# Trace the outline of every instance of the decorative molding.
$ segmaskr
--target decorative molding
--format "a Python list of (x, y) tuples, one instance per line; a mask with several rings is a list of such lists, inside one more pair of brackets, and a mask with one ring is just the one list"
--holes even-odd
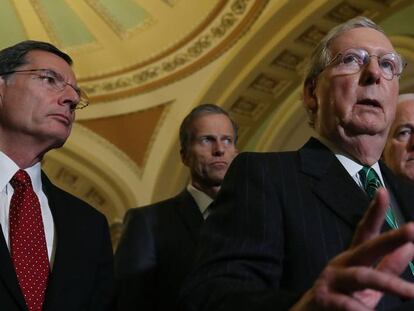
[[(286, 99), (299, 88), (302, 81), (301, 72), (306, 62), (310, 51), (316, 46), (332, 27), (358, 15), (363, 15), (373, 18), (377, 21), (389, 15), (391, 10), (399, 9), (410, 4), (408, 0), (381, 1), (377, 0), (382, 5), (376, 5), (372, 2), (342, 1), (337, 1), (338, 4), (332, 7), (328, 5), (321, 7), (308, 19), (312, 24), (303, 23), (296, 37), (291, 37), (274, 49), (273, 61), (262, 67), (261, 71), (255, 73), (255, 77), (250, 77), (253, 82), (243, 89), (237, 92), (243, 96), (237, 96), (233, 103), (229, 104), (237, 122), (243, 125), (248, 125), (245, 129), (245, 138), (249, 139), (253, 134), (263, 123), (267, 117), (287, 104)], [(243, 146), (246, 142), (242, 136), (238, 146)]]
[(30, 0), (31, 5), (32, 4), (33, 8), (38, 16), (40, 21), (42, 24), (50, 40), (57, 46), (61, 46), (63, 45), (55, 31), (51, 21), (48, 15), (45, 11), (42, 5), (39, 0)]
[(272, 65), (277, 67), (279, 66), (294, 72), (297, 72), (297, 70), (305, 60), (304, 57), (302, 57), (288, 50), (285, 50), (277, 56), (272, 63)]
[(135, 35), (139, 32), (149, 28), (152, 25), (156, 23), (155, 19), (153, 17), (149, 17), (141, 23), (134, 27), (130, 29), (126, 29), (119, 22), (105, 6), (101, 4), (99, 0), (85, 0), (88, 5), (96, 11), (96, 12), (109, 27), (119, 38), (123, 39), (127, 39)]
[(66, 165), (55, 159), (48, 157), (46, 157), (43, 162), (42, 166), (47, 173), (50, 179), (58, 186), (87, 202), (98, 210), (107, 215), (108, 219), (112, 219), (116, 211), (113, 207), (111, 202), (106, 193), (97, 188), (93, 181), (89, 179), (80, 172), (73, 168)]
[[(150, 140), (145, 151), (142, 167), (145, 168), (147, 162), (152, 150), (154, 144), (158, 136), (158, 134), (160, 130), (163, 126), (166, 119), (170, 111), (171, 107), (171, 104), (175, 101), (173, 100), (170, 101), (160, 106), (164, 106), (163, 112), (162, 113), (151, 136)], [(155, 108), (157, 106), (155, 106), (151, 108)]]
[(336, 6), (335, 8), (328, 12), (327, 17), (335, 22), (340, 23), (342, 23), (350, 19), (363, 14), (363, 10), (354, 6), (347, 2), (343, 2)]
[(79, 131), (84, 133), (81, 134), (89, 136), (97, 143), (103, 148), (109, 150), (107, 151), (115, 155), (134, 173), (139, 176), (142, 176), (142, 168), (139, 167), (131, 158), (109, 141), (92, 131), (87, 128), (87, 127), (79, 125)]
[(121, 76), (109, 77), (101, 80), (85, 81), (80, 80), (81, 86), (87, 91), (93, 102), (107, 101), (116, 98), (131, 96), (139, 93), (148, 91), (175, 81), (201, 68), (223, 53), (240, 38), (240, 37), (251, 25), (256, 19), (266, 5), (269, 0), (234, 0), (227, 4), (217, 18), (213, 20), (209, 27), (196, 34), (196, 37), (174, 53), (144, 67), (129, 71)]
[(311, 47), (316, 46), (327, 33), (315, 25), (310, 26), (305, 32), (301, 33), (303, 34), (296, 39), (300, 43), (305, 43), (308, 45), (313, 46)]

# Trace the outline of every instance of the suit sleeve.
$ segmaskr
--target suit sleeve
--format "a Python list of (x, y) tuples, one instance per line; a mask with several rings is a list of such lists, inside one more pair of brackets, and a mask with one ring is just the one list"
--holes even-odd
[(283, 190), (275, 176), (280, 169), (274, 155), (271, 160), (268, 154), (244, 154), (239, 155), (233, 162), (226, 176), (217, 198), (211, 207), (212, 211), (201, 233), (197, 258), (196, 268), (190, 276), (182, 291), (180, 302), (184, 310), (198, 311), (225, 310), (287, 310), (299, 298), (300, 293), (281, 291), (281, 279), (283, 274), (284, 248), (283, 215)]
[(140, 310), (149, 311), (155, 309), (155, 302), (157, 298), (156, 291), (156, 256), (155, 252), (154, 239), (149, 217), (151, 211), (145, 208), (131, 209), (126, 215), (124, 222), (125, 227), (115, 255), (116, 298), (116, 310), (124, 311), (133, 310)]

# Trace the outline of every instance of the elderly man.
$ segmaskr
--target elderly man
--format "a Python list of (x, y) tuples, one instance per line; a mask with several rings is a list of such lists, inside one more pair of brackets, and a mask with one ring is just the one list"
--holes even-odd
[[(314, 52), (304, 85), (304, 103), (309, 112), (317, 138), (312, 138), (297, 152), (257, 154), (252, 153), (242, 154), (233, 161), (217, 198), (211, 207), (211, 215), (201, 233), (196, 268), (184, 287), (182, 295), (186, 310), (368, 310), (394, 307), (402, 305), (402, 299), (414, 298), (414, 284), (398, 277), (405, 269), (406, 277), (413, 281), (413, 272), (406, 268), (414, 254), (414, 224), (401, 225), (413, 219), (414, 192), (410, 185), (399, 180), (379, 161), (395, 111), (399, 85), (398, 79), (405, 64), (382, 31), (370, 20), (361, 17), (349, 21), (331, 30)], [(380, 233), (385, 213), (387, 217), (385, 227), (398, 229)]]
[(399, 96), (396, 115), (395, 119), (392, 125), (386, 145), (383, 154), (383, 158), (388, 167), (390, 167), (395, 174), (414, 182), (414, 94), (403, 94)]
[(77, 85), (75, 76), (71, 68), (72, 61), (70, 57), (49, 43), (34, 41), (25, 41), (0, 51), (0, 171), (1, 204), (0, 219), (2, 233), (0, 239), (0, 301), (1, 309), (10, 311), (25, 310), (33, 311), (46, 310), (108, 310), (112, 288), (112, 252), (107, 223), (104, 216), (87, 204), (54, 186), (41, 170), (41, 161), (45, 153), (51, 149), (61, 147), (68, 137), (75, 118), (75, 110), (86, 106), (88, 102), (83, 92)]
[(137, 310), (172, 310), (179, 310), (177, 304), (178, 293), (182, 283), (192, 264), (194, 251), (198, 238), (200, 228), (209, 213), (208, 207), (218, 192), (227, 169), (237, 152), (235, 145), (237, 140), (237, 127), (226, 112), (218, 106), (210, 104), (204, 104), (195, 108), (186, 116), (181, 125), (180, 130), (181, 157), (184, 164), (189, 168), (191, 180), (188, 186), (178, 195), (169, 199), (146, 207), (133, 209), (128, 212), (125, 218), (125, 230), (118, 247), (115, 258), (115, 265), (118, 288), (117, 293), (117, 307), (118, 311)]

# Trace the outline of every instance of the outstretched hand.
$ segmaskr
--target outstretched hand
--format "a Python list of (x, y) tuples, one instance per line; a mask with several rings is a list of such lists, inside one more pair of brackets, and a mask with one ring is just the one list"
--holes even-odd
[(308, 290), (299, 302), (293, 306), (292, 311), (313, 310), (373, 310), (385, 292), (409, 299), (414, 298), (414, 284), (408, 282), (399, 277), (414, 256), (414, 223), (409, 223), (396, 230), (393, 230), (380, 234), (386, 211), (389, 205), (389, 196), (385, 188), (379, 188), (376, 194), (364, 216), (359, 223), (350, 248), (330, 261), (310, 290)]

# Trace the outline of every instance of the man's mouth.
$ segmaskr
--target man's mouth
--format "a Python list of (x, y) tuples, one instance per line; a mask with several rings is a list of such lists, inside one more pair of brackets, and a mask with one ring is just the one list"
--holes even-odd
[(357, 103), (359, 105), (371, 107), (376, 108), (382, 108), (382, 106), (377, 100), (371, 99), (360, 99), (362, 100), (358, 100)]
[(224, 161), (218, 161), (210, 163), (211, 166), (217, 167), (219, 168), (228, 166), (226, 165), (228, 164)]
[(57, 119), (61, 121), (67, 125), (70, 125), (71, 123), (71, 121), (69, 117), (64, 114), (54, 113), (56, 114), (52, 114), (50, 115)]

